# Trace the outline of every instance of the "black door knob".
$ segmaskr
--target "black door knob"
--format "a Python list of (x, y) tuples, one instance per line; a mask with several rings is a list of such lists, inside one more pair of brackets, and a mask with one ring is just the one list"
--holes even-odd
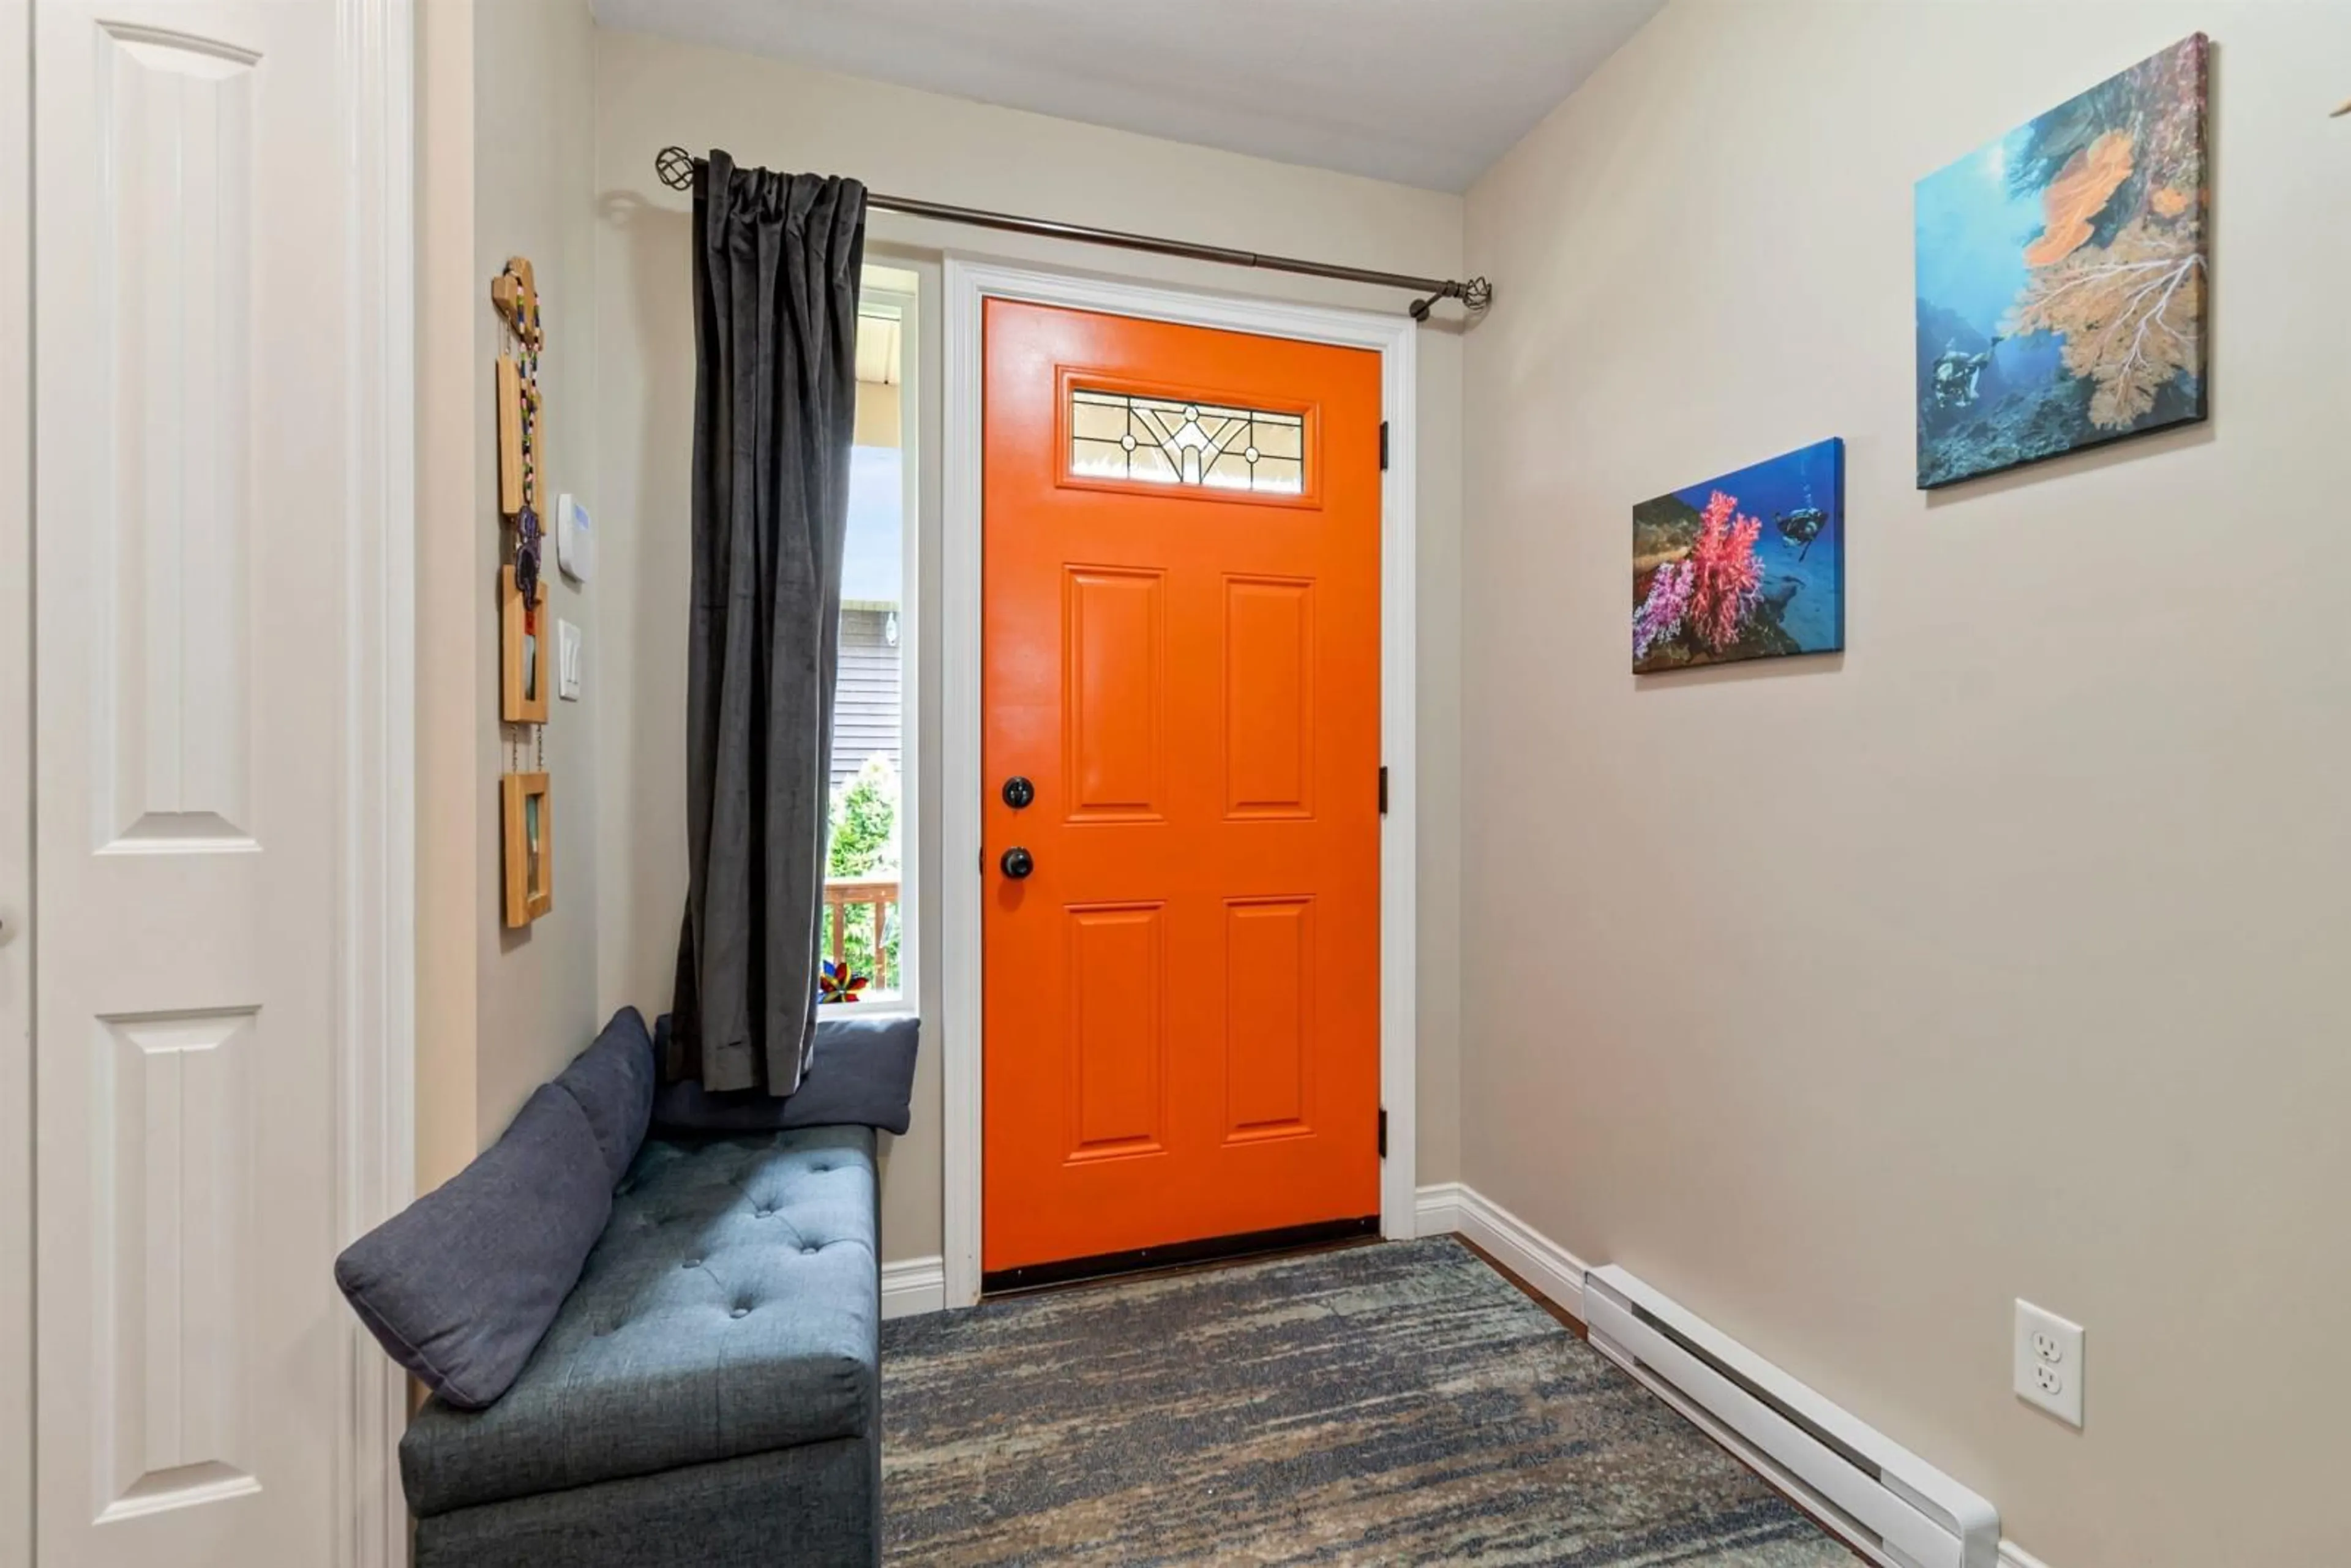
[(1000, 869), (1006, 877), (1016, 880), (1024, 879), (1030, 875), (1034, 868), (1034, 860), (1029, 851), (1022, 847), (1015, 846), (1005, 851), (1000, 860)]
[(1029, 778), (1016, 775), (1007, 779), (1001, 789), (1001, 797), (1005, 804), (1012, 810), (1019, 810), (1031, 804), (1035, 798), (1035, 787)]

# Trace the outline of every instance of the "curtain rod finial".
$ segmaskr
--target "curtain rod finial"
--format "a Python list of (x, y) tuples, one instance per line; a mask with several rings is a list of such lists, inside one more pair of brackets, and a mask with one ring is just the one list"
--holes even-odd
[(657, 176), (665, 185), (681, 192), (690, 190), (695, 183), (696, 160), (684, 148), (674, 145), (663, 148), (657, 154), (654, 165)]
[(1433, 308), (1440, 299), (1450, 298), (1459, 299), (1470, 315), (1479, 315), (1488, 309), (1491, 304), (1492, 288), (1488, 279), (1481, 277), (1464, 281), (1447, 280), (1436, 294), (1413, 300), (1407, 307), (1407, 313), (1416, 321), (1424, 323), (1430, 319)]

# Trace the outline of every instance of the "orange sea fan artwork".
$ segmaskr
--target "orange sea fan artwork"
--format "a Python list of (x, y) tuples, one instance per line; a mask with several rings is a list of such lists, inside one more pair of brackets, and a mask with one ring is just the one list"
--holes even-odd
[(2101, 429), (2124, 430), (2152, 409), (2159, 388), (2181, 374), (2201, 375), (2205, 262), (2196, 236), (2177, 225), (2154, 225), (2142, 216), (2126, 226), (2106, 247), (2082, 247), (2058, 266), (2034, 272), (2001, 329), (2007, 333), (2051, 332), (2063, 335), (2062, 361), (2072, 374), (2093, 379), (2095, 387), (2087, 412), (2091, 423)]
[(2064, 259), (2092, 236), (2094, 220), (2132, 171), (2132, 138), (2126, 131), (2110, 130), (2084, 150), (2074, 154), (2048, 185), (2043, 193), (2044, 233), (2024, 249), (2023, 258), (2030, 267), (2048, 267)]
[(2164, 186), (2154, 192), (2149, 200), (2150, 208), (2157, 215), (2167, 218), (2176, 217), (2187, 210), (2193, 200), (2188, 193), (2174, 186)]

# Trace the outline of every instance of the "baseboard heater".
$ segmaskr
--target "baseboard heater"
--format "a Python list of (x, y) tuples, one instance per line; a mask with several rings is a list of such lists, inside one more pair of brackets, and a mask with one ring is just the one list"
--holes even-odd
[(1810, 1510), (1835, 1527), (1886, 1568), (1996, 1568), (2001, 1531), (1991, 1504), (1624, 1270), (1613, 1266), (1586, 1272), (1583, 1302), (1591, 1343)]

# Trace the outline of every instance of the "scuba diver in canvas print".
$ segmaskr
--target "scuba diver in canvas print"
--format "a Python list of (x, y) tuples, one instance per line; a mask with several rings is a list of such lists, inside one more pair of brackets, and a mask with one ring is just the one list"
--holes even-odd
[(1981, 352), (1970, 354), (1960, 350), (1955, 339), (1934, 362), (1929, 377), (1924, 415), (1973, 408), (1978, 400), (1983, 371), (1990, 363), (2001, 340), (1995, 338)]
[(1802, 561), (1827, 521), (1827, 511), (1816, 506), (1804, 506), (1792, 512), (1777, 514), (1774, 518), (1774, 528), (1787, 541), (1799, 547), (1798, 561)]

